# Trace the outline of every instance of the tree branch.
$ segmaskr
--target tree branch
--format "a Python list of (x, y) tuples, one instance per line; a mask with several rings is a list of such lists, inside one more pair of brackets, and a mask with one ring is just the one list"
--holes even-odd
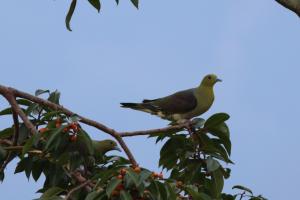
[(176, 132), (182, 130), (187, 127), (187, 124), (182, 124), (178, 125), (170, 126), (164, 128), (154, 129), (138, 131), (128, 132), (119, 132), (120, 136), (122, 137), (126, 137), (142, 135), (149, 135), (153, 134), (162, 133)]
[[(18, 140), (19, 134), (19, 125), (18, 116), (14, 109), (12, 107), (12, 112), (14, 124), (14, 135), (12, 141), (12, 145), (16, 145)], [(11, 156), (12, 158), (12, 152), (10, 151), (7, 155), (5, 160), (1, 166), (0, 169), (0, 173), (4, 171), (4, 170), (8, 164), (12, 159)], [(14, 97), (10, 97), (8, 98), (12, 98)]]
[(277, 2), (286, 8), (294, 12), (300, 17), (300, 1), (296, 0), (276, 0)]
[(134, 157), (129, 149), (126, 144), (120, 136), (118, 132), (100, 123), (82, 116), (75, 113), (62, 106), (43, 99), (29, 94), (10, 87), (7, 87), (0, 85), (0, 94), (2, 94), (9, 102), (14, 110), (17, 112), (24, 122), (25, 126), (30, 129), (30, 130), (33, 134), (36, 130), (35, 128), (27, 117), (21, 109), (17, 103), (15, 99), (11, 98), (12, 97), (18, 97), (26, 99), (39, 104), (50, 108), (54, 110), (58, 110), (64, 112), (67, 116), (71, 116), (76, 114), (80, 119), (79, 121), (83, 123), (96, 128), (108, 134), (109, 134), (117, 140), (124, 151), (127, 155), (128, 158), (133, 166), (137, 166), (137, 163)]
[(73, 188), (73, 189), (69, 191), (65, 198), (65, 200), (69, 200), (70, 199), (72, 194), (78, 190), (79, 190), (84, 187), (88, 185), (88, 184), (92, 182), (89, 180), (87, 180), (85, 181), (79, 185)]

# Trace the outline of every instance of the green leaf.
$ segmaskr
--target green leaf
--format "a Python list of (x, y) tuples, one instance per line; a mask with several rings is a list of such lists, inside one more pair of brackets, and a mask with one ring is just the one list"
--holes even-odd
[(225, 200), (235, 200), (237, 196), (237, 195), (224, 194), (223, 192), (222, 197), (222, 199)]
[(3, 181), (5, 177), (5, 175), (3, 171), (1, 172), (0, 173), (0, 182), (4, 182)]
[(152, 199), (159, 200), (163, 200), (161, 196), (159, 188), (156, 181), (152, 181), (149, 187), (148, 188), (149, 192), (150, 190), (150, 194), (152, 197)]
[(252, 194), (253, 196), (253, 192), (248, 188), (240, 185), (236, 185), (231, 188), (233, 189), (238, 189), (246, 191)]
[[(55, 92), (50, 93), (48, 100), (51, 102), (56, 103), (54, 104), (59, 104), (60, 94), (61, 93), (57, 90), (53, 91)], [(74, 0), (73, 0), (71, 4), (72, 4)]]
[(110, 197), (112, 192), (122, 181), (122, 180), (114, 178), (108, 183), (106, 190), (106, 193), (108, 197)]
[(224, 113), (219, 113), (215, 114), (208, 119), (206, 121), (204, 125), (204, 128), (210, 128), (218, 125), (229, 119), (231, 117), (228, 114)]
[(47, 200), (51, 197), (55, 196), (63, 192), (64, 190), (65, 192), (65, 190), (59, 187), (53, 187), (49, 188), (46, 192), (45, 191), (41, 197), (41, 200)]
[(133, 182), (135, 185), (136, 186), (140, 185), (139, 184), (138, 175), (137, 176), (136, 172), (134, 172), (130, 167), (127, 171), (127, 173), (129, 177)]
[(9, 108), (3, 109), (5, 110), (0, 111), (0, 116), (5, 115), (11, 115), (12, 114), (12, 110), (10, 106)]
[(52, 118), (57, 116), (63, 112), (61, 111), (50, 111), (52, 112), (48, 112), (42, 115), (44, 116), (41, 118), (41, 121), (44, 121), (52, 119)]
[(101, 4), (100, 0), (88, 0), (92, 6), (96, 9), (97, 9), (98, 13), (99, 12), (101, 8)]
[(85, 200), (98, 200), (99, 198), (97, 197), (99, 197), (101, 193), (97, 191), (94, 191), (90, 193), (86, 196)]
[(37, 161), (33, 163), (32, 170), (32, 176), (35, 181), (37, 181), (39, 178), (43, 170), (43, 162), (39, 160), (37, 160)]
[(224, 122), (216, 126), (208, 128), (208, 132), (217, 137), (219, 137), (222, 142), (222, 143), (226, 149), (226, 150), (230, 156), (231, 152), (231, 147), (230, 134), (228, 126), (224, 123)]
[(28, 157), (24, 158), (23, 159), (18, 162), (20, 163), (18, 163), (14, 173), (16, 174), (17, 173), (23, 172), (30, 161)]
[(132, 4), (138, 9), (139, 5), (139, 0), (131, 0)]
[(191, 185), (190, 185), (186, 187), (185, 186), (185, 190), (193, 197), (193, 200), (212, 200), (212, 198), (205, 194), (206, 193), (198, 192), (196, 187)]
[(211, 157), (210, 157), (206, 160), (207, 168), (208, 172), (212, 172), (218, 169), (220, 166), (219, 162)]
[(123, 200), (132, 200), (132, 198), (130, 194), (126, 191), (122, 190), (120, 194), (120, 199)]
[(0, 147), (0, 164), (1, 162), (1, 161), (5, 159), (7, 155), (7, 151), (1, 146)]
[(45, 93), (50, 93), (50, 91), (49, 90), (37, 89), (35, 92), (35, 96), (38, 96)]
[(176, 199), (177, 195), (175, 191), (175, 187), (172, 187), (170, 183), (166, 182), (165, 181), (165, 185), (167, 193), (167, 199)]
[(7, 128), (0, 131), (0, 139), (3, 139), (8, 138), (13, 135), (14, 131), (14, 129), (12, 128)]
[(24, 158), (18, 163), (14, 173), (16, 174), (17, 173), (25, 171), (26, 177), (29, 179), (31, 173), (32, 167), (32, 159), (29, 157), (25, 157), (27, 158)]
[(30, 130), (26, 127), (24, 123), (23, 123), (21, 125), (20, 123), (19, 134), (18, 142), (16, 143), (20, 144), (24, 143), (28, 138), (30, 135)]
[(68, 13), (67, 13), (65, 21), (67, 29), (70, 31), (72, 31), (70, 26), (70, 22), (73, 15), (74, 11), (76, 7), (77, 0), (72, 0), (71, 4), (70, 5)]
[(222, 170), (217, 170), (212, 173), (212, 193), (214, 198), (218, 198), (217, 199), (221, 197), (221, 193), (223, 189), (224, 185), (224, 181), (223, 174), (221, 171)]
[(26, 141), (25, 145), (23, 146), (22, 153), (21, 157), (23, 158), (26, 153), (30, 150), (34, 143), (35, 143), (39, 140), (40, 136), (40, 134), (36, 134), (34, 135)]
[(19, 105), (29, 106), (32, 105), (32, 102), (26, 99), (18, 99), (16, 100)]
[(62, 135), (60, 135), (64, 128), (68, 126), (66, 125), (64, 125), (57, 129), (52, 132), (51, 131), (51, 135), (50, 137), (46, 144), (45, 149), (49, 149), (53, 143), (54, 143), (57, 138), (61, 136)]

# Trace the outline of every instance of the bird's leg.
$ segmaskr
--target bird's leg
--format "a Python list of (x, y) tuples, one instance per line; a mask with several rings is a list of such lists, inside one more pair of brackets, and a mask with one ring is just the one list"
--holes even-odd
[(196, 130), (195, 129), (193, 126), (193, 125), (192, 121), (189, 120), (185, 122), (186, 126), (186, 128), (189, 134), (192, 139), (195, 138), (193, 136)]

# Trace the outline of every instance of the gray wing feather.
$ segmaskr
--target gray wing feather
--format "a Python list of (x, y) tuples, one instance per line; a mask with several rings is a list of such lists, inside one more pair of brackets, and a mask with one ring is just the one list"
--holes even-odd
[(197, 100), (194, 94), (195, 88), (187, 90), (177, 92), (173, 94), (162, 98), (151, 100), (144, 100), (143, 103), (145, 104), (149, 104), (156, 107), (156, 109), (164, 113), (165, 114), (186, 113), (196, 108), (197, 104)]

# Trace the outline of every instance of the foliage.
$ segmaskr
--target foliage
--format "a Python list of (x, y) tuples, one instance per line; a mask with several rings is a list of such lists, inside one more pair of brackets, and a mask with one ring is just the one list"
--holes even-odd
[[(76, 8), (77, 2), (77, 0), (72, 0), (70, 4), (70, 6), (66, 16), (65, 23), (66, 21), (66, 26), (69, 31), (72, 31), (70, 26), (70, 22), (72, 18), (74, 12)], [(92, 7), (93, 6), (98, 12), (100, 12), (101, 6), (101, 1), (99, 0), (88, 0), (88, 1)], [(139, 0), (131, 0), (131, 2), (138, 10), (139, 4)], [(117, 5), (119, 4), (119, 0), (115, 0), (115, 1)]]
[[(290, 10), (294, 12), (299, 16), (300, 16), (300, 1), (298, 0), (276, 0), (278, 3)], [(68, 10), (65, 21), (67, 29), (70, 31), (72, 31), (70, 26), (70, 22), (72, 18), (74, 12), (76, 8), (77, 2), (77, 0), (72, 0), (70, 4), (69, 10)], [(92, 7), (93, 6), (99, 13), (101, 9), (101, 1), (99, 0), (88, 0), (88, 1)], [(139, 0), (130, 0), (133, 5), (138, 9), (139, 7)], [(115, 0), (115, 1), (117, 5), (119, 4), (119, 0)]]
[[(17, 144), (13, 145), (6, 141), (12, 141), (15, 129), (14, 125), (0, 131), (0, 162), (1, 166), (6, 160), (20, 159), (14, 173), (24, 173), (29, 180), (30, 176), (36, 181), (43, 175), (45, 179), (43, 186), (39, 191), (41, 195), (40, 200), (59, 200), (67, 197), (71, 199), (98, 200), (182, 200), (186, 199), (201, 200), (233, 200), (237, 199), (264, 200), (262, 196), (255, 196), (250, 189), (239, 185), (232, 187), (242, 192), (234, 194), (225, 194), (223, 190), (224, 181), (230, 177), (230, 169), (223, 166), (234, 163), (230, 160), (231, 148), (230, 133), (226, 121), (230, 117), (225, 113), (218, 113), (205, 120), (200, 118), (194, 120), (189, 132), (185, 130), (176, 132), (153, 134), (148, 137), (156, 138), (156, 142), (165, 142), (160, 152), (159, 165), (163, 172), (157, 173), (142, 167), (134, 166), (125, 158), (115, 155), (111, 156), (105, 155), (99, 160), (94, 159), (94, 154), (92, 146), (92, 140), (80, 125), (80, 118), (76, 115), (68, 116), (61, 112), (24, 99), (16, 99), (31, 121), (40, 132), (32, 135), (28, 129), (23, 123), (19, 123), (19, 134)], [(47, 90), (37, 90), (35, 95), (49, 95), (48, 100), (59, 105), (60, 92), (56, 91), (51, 93)], [(0, 115), (12, 115), (11, 109), (7, 108), (0, 112)], [(0, 173), (0, 178), (4, 182), (4, 172)], [(163, 170), (168, 171), (168, 177), (164, 177)], [(81, 176), (86, 181), (80, 181)]]

